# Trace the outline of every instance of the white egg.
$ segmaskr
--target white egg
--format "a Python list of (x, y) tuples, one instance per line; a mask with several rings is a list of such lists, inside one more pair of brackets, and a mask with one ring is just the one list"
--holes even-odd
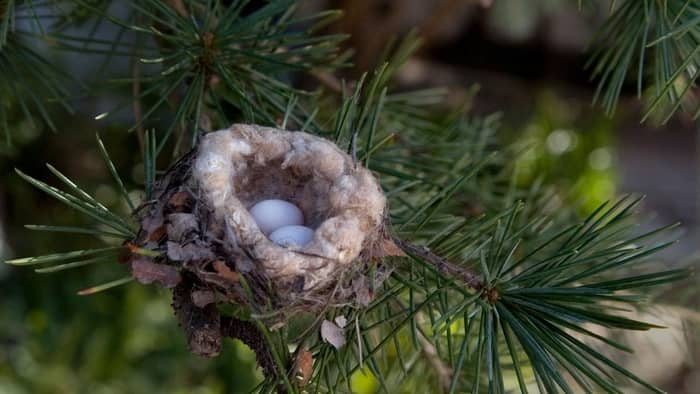
[(293, 204), (283, 200), (275, 199), (261, 201), (257, 203), (249, 210), (261, 231), (267, 235), (279, 228), (292, 225), (304, 225), (304, 220), (303, 215), (300, 209)]
[(291, 225), (282, 227), (272, 232), (269, 236), (270, 240), (281, 246), (286, 247), (294, 246), (299, 247), (304, 247), (313, 239), (314, 231), (310, 228), (298, 225)]

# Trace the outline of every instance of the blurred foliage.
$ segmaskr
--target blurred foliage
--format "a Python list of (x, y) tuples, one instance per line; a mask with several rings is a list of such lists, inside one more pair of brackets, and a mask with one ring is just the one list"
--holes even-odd
[(546, 90), (538, 94), (531, 117), (519, 131), (512, 133), (516, 145), (521, 152), (516, 164), (518, 183), (523, 186), (539, 180), (546, 184), (556, 185), (560, 195), (564, 197), (568, 203), (581, 204), (581, 214), (590, 213), (604, 202), (615, 197), (618, 178), (615, 168), (615, 150), (614, 131), (617, 121), (589, 108), (572, 106), (573, 102), (557, 96), (554, 92)]
[[(191, 358), (184, 338), (170, 307), (170, 293), (145, 286), (125, 286), (89, 297), (79, 297), (75, 293), (89, 284), (97, 284), (123, 274), (123, 268), (113, 264), (97, 264), (66, 272), (58, 276), (38, 276), (31, 271), (0, 266), (0, 285), (4, 299), (0, 306), (0, 332), (0, 393), (191, 393), (248, 392), (260, 378), (252, 352), (242, 343), (229, 341), (218, 359)], [(32, 126), (17, 134), (24, 154), (0, 158), (0, 177), (3, 181), (0, 196), (7, 210), (1, 214), (7, 244), (0, 252), (3, 256), (31, 253), (36, 250), (66, 250), (98, 246), (84, 236), (67, 237), (47, 232), (37, 232), (29, 238), (22, 224), (52, 222), (77, 224), (86, 223), (84, 218), (63, 207), (47, 196), (33, 191), (11, 171), (15, 165), (35, 174), (50, 175), (41, 162), (45, 160), (63, 169), (71, 176), (79, 174), (82, 185), (95, 193), (106, 206), (123, 212), (127, 210), (102, 163), (89, 131), (95, 126), (66, 118), (59, 118), (60, 134), (43, 135), (42, 139), (32, 138)], [(130, 169), (140, 167), (129, 148), (135, 137), (118, 130), (104, 130), (105, 141), (120, 170), (136, 175), (126, 179), (130, 191), (141, 181), (139, 172)]]
[[(75, 293), (89, 284), (101, 283), (123, 274), (123, 268), (113, 264), (98, 264), (71, 271), (60, 276), (37, 276), (31, 271), (15, 269), (4, 265), (0, 267), (0, 281), (3, 297), (0, 310), (0, 393), (145, 393), (204, 393), (247, 392), (255, 386), (260, 378), (252, 351), (239, 342), (228, 342), (219, 358), (209, 360), (192, 358), (170, 306), (170, 293), (150, 287), (127, 286), (89, 297), (79, 297)], [(0, 244), (0, 256), (31, 253), (35, 250), (66, 250), (97, 246), (86, 237), (68, 237), (46, 232), (38, 232), (29, 239), (22, 224), (44, 222), (85, 224), (85, 218), (45, 195), (32, 192), (11, 170), (15, 165), (33, 173), (49, 174), (41, 163), (45, 160), (63, 168), (71, 176), (79, 175), (82, 184), (110, 208), (125, 213), (129, 210), (119, 198), (92, 140), (88, 136), (95, 125), (83, 119), (59, 118), (60, 134), (48, 134), (39, 139), (36, 126), (27, 122), (16, 125), (16, 143), (6, 156), (0, 158), (0, 177), (3, 181), (0, 196), (7, 211), (2, 212), (2, 228), (8, 244)], [(133, 191), (143, 180), (142, 166), (129, 147), (135, 142), (135, 136), (114, 129), (104, 130), (111, 153), (123, 173), (131, 174), (126, 185)]]

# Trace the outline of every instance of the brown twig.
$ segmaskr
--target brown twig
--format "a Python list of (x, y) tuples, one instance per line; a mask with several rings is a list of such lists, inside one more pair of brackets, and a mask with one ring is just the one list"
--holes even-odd
[(259, 329), (254, 323), (227, 316), (220, 316), (215, 304), (210, 304), (202, 308), (195, 305), (192, 300), (192, 292), (196, 290), (192, 277), (186, 277), (174, 288), (172, 305), (178, 320), (186, 333), (190, 351), (194, 354), (205, 357), (214, 357), (220, 353), (222, 346), (222, 338), (227, 337), (240, 340), (245, 344), (256, 354), (257, 362), (267, 377), (278, 377), (276, 365), (268, 348), (265, 339)]
[(217, 309), (215, 305), (211, 304), (203, 308), (196, 307), (191, 299), (191, 293), (193, 289), (193, 285), (189, 278), (185, 278), (173, 289), (173, 298), (172, 307), (179, 322), (186, 334), (190, 352), (196, 355), (207, 357), (213, 357), (219, 354), (222, 344), (222, 335), (220, 325), (220, 317)]
[(267, 347), (265, 339), (253, 322), (244, 321), (231, 317), (221, 316), (221, 332), (223, 336), (241, 340), (245, 344), (256, 354), (257, 362), (266, 376), (277, 376), (275, 363), (269, 350)]
[[(417, 338), (421, 345), (421, 349), (428, 362), (429, 362), (436, 372), (438, 376), (438, 379), (444, 392), (448, 392), (454, 372), (452, 368), (445, 364), (439, 355), (435, 346), (425, 336), (421, 330), (416, 330), (418, 334)], [(417, 323), (422, 325), (426, 321), (422, 313), (418, 312), (416, 316)]]
[(484, 289), (484, 284), (476, 274), (466, 267), (460, 267), (455, 265), (446, 259), (434, 253), (424, 246), (414, 244), (408, 241), (402, 239), (394, 235), (392, 239), (404, 252), (419, 257), (436, 268), (440, 272), (458, 279), (473, 290), (480, 291)]

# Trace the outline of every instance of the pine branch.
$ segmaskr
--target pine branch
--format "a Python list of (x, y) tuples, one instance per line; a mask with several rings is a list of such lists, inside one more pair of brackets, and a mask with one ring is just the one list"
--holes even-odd
[(690, 0), (648, 1), (625, 0), (617, 2), (611, 15), (597, 33), (592, 46), (596, 49), (592, 52), (588, 65), (592, 69), (591, 75), (599, 81), (594, 101), (599, 101), (609, 114), (614, 112), (617, 101), (631, 71), (635, 73), (637, 94), (640, 98), (645, 94), (649, 96), (648, 106), (643, 121), (656, 113), (664, 123), (680, 108), (689, 111), (696, 119), (700, 114), (700, 106), (692, 93), (699, 75), (697, 71), (700, 60), (700, 21), (697, 17), (698, 7)]
[[(354, 83), (326, 77), (317, 70), (341, 67), (346, 59), (335, 49), (342, 36), (314, 35), (316, 25), (303, 29), (309, 20), (295, 19), (291, 0), (274, 0), (250, 11), (245, 2), (148, 1), (129, 1), (131, 14), (123, 21), (90, 2), (78, 1), (77, 6), (99, 21), (109, 21), (125, 31), (140, 33), (145, 42), (142, 63), (160, 65), (159, 72), (144, 76), (137, 72), (122, 82), (132, 89), (137, 118), (132, 130), (144, 129), (144, 187), (148, 201), (155, 198), (158, 155), (176, 139), (174, 153), (209, 128), (202, 119), (212, 119), (215, 128), (227, 126), (234, 120), (302, 129), (334, 139), (336, 144), (379, 175), (388, 200), (391, 238), (408, 256), (365, 262), (368, 272), (362, 302), (329, 306), (298, 332), (287, 326), (271, 328), (262, 323), (269, 304), (242, 317), (219, 316), (217, 306), (195, 307), (187, 289), (176, 288), (174, 302), (195, 354), (218, 354), (222, 337), (237, 337), (253, 349), (266, 377), (260, 388), (293, 392), (301, 390), (352, 391), (352, 375), (361, 370), (370, 371), (384, 392), (395, 392), (417, 372), (433, 367), (442, 386), (449, 392), (487, 390), (492, 393), (507, 392), (507, 374), (514, 373), (522, 392), (533, 379), (544, 392), (585, 390), (620, 392), (618, 376), (654, 391), (658, 390), (589, 345), (586, 340), (596, 340), (621, 351), (634, 350), (585, 328), (584, 324), (627, 330), (650, 330), (657, 326), (619, 315), (619, 309), (641, 306), (647, 289), (686, 277), (688, 270), (653, 272), (640, 268), (647, 258), (673, 242), (650, 242), (671, 227), (636, 236), (629, 223), (638, 200), (628, 198), (604, 205), (580, 222), (566, 209), (559, 218), (545, 217), (544, 203), (551, 195), (537, 184), (521, 189), (514, 182), (511, 154), (495, 136), (498, 117), (479, 118), (465, 115), (465, 107), (452, 111), (441, 106), (446, 91), (435, 89), (395, 93), (390, 85), (399, 68), (421, 42), (411, 35), (388, 50), (383, 65)], [(130, 216), (112, 212), (52, 166), (67, 192), (20, 173), (29, 183), (96, 221), (94, 227), (29, 225), (36, 230), (133, 239), (135, 231)], [(647, 50), (646, 26), (623, 23), (641, 17), (639, 2), (626, 1), (603, 34), (623, 31), (633, 39), (611, 41), (612, 52), (600, 52), (595, 72), (612, 95), (603, 97), (606, 105), (613, 105), (633, 57)], [(10, 265), (38, 265), (37, 273), (55, 272), (118, 258), (122, 251), (157, 258), (163, 251), (119, 245), (11, 260)], [(131, 43), (57, 34), (59, 45), (66, 50), (134, 57), (140, 50)], [(352, 323), (342, 330), (348, 345), (337, 349), (318, 336), (320, 322), (341, 316)], [(297, 72), (321, 75), (330, 89), (321, 96), (296, 89), (287, 78)], [(133, 211), (135, 205), (99, 137), (98, 146), (122, 196)], [(302, 389), (293, 378), (300, 348), (311, 358)], [(667, 39), (693, 35), (690, 21), (684, 30), (677, 25), (652, 43), (663, 49)], [(129, 282), (129, 276), (81, 291), (87, 295)], [(172, 118), (163, 132), (147, 129), (163, 112)], [(338, 16), (332, 12), (313, 15), (309, 21), (321, 25)], [(662, 10), (659, 2), (643, 2), (646, 10)], [(656, 82), (675, 80), (673, 73), (665, 73)], [(421, 373), (417, 383), (435, 389)], [(0, 51), (0, 68), (7, 62)], [(289, 346), (298, 346), (293, 358)], [(691, 66), (680, 60), (680, 68)]]
[[(135, 236), (130, 217), (114, 213), (60, 172), (47, 163), (48, 168), (67, 186), (70, 192), (65, 192), (29, 176), (16, 169), (17, 174), (30, 184), (71, 208), (89, 217), (94, 220), (94, 227), (88, 228), (71, 226), (29, 225), (25, 226), (30, 230), (91, 235), (99, 239), (110, 237), (123, 241)], [(60, 253), (8, 260), (4, 262), (13, 265), (42, 265), (34, 270), (38, 273), (52, 273), (81, 267), (100, 262), (114, 262), (120, 258), (125, 249), (122, 245), (95, 249), (86, 249)], [(130, 207), (134, 206), (101, 139), (97, 136), (97, 142), (106, 165), (112, 174), (117, 185), (120, 190), (125, 201)], [(78, 295), (90, 295), (128, 283), (134, 278), (128, 276), (79, 291)], [(109, 227), (109, 231), (99, 228), (103, 226)]]
[[(337, 12), (325, 12), (303, 18), (294, 18), (295, 5), (293, 0), (273, 0), (251, 13), (244, 13), (245, 1), (236, 1), (225, 7), (216, 2), (176, 1), (165, 5), (156, 0), (143, 2), (128, 2), (141, 23), (118, 20), (85, 2), (78, 2), (82, 6), (121, 27), (142, 35), (143, 41), (155, 43), (158, 48), (138, 60), (143, 63), (161, 65), (162, 72), (128, 81), (133, 86), (148, 79), (150, 85), (133, 98), (135, 103), (144, 102), (147, 97), (158, 96), (154, 104), (142, 112), (131, 130), (139, 129), (153, 122), (168, 101), (172, 101), (175, 117), (162, 135), (156, 152), (160, 153), (173, 135), (177, 135), (176, 147), (183, 145), (185, 135), (190, 135), (193, 142), (200, 130), (200, 120), (205, 112), (217, 113), (220, 119), (212, 126), (219, 129), (233, 123), (221, 106), (225, 102), (243, 114), (239, 121), (272, 125), (277, 124), (277, 116), (285, 111), (286, 105), (293, 96), (308, 96), (312, 94), (295, 88), (285, 81), (292, 72), (339, 68), (345, 60), (337, 54), (336, 44), (346, 38), (341, 35), (313, 36), (315, 30), (339, 16)], [(299, 126), (307, 114), (299, 104), (289, 116)], [(100, 119), (121, 109), (121, 105), (115, 109), (99, 115)], [(88, 44), (97, 46), (105, 44), (92, 39)], [(135, 56), (127, 51), (124, 55)]]
[(473, 290), (480, 291), (484, 289), (484, 285), (475, 273), (464, 267), (459, 267), (451, 263), (446, 259), (432, 252), (427, 247), (414, 244), (395, 236), (391, 238), (398, 246), (406, 252), (425, 261), (435, 267), (437, 271), (448, 277), (458, 278), (465, 285)]

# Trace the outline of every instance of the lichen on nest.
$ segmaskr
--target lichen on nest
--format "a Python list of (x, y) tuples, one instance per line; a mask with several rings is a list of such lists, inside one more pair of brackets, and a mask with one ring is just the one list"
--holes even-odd
[[(133, 252), (129, 259), (132, 275), (142, 283), (158, 282), (161, 286), (175, 288), (174, 308), (188, 334), (191, 350), (196, 353), (209, 356), (217, 354), (220, 348), (221, 326), (217, 305), (224, 303), (236, 305), (250, 313), (268, 317), (268, 324), (284, 324), (286, 318), (299, 311), (315, 312), (334, 306), (351, 304), (368, 305), (372, 291), (388, 273), (388, 268), (376, 265), (381, 257), (399, 252), (387, 235), (386, 200), (379, 184), (372, 173), (330, 141), (304, 132), (291, 132), (253, 125), (235, 124), (228, 129), (209, 133), (201, 137), (197, 147), (170, 168), (156, 185), (152, 200), (137, 211), (142, 230), (130, 244), (132, 249), (160, 252), (156, 257)], [(280, 199), (291, 202), (301, 209), (306, 224), (315, 231), (311, 242), (302, 247), (285, 247), (274, 243), (260, 229), (248, 210), (257, 202), (266, 199)], [(189, 322), (203, 319), (194, 333)]]

